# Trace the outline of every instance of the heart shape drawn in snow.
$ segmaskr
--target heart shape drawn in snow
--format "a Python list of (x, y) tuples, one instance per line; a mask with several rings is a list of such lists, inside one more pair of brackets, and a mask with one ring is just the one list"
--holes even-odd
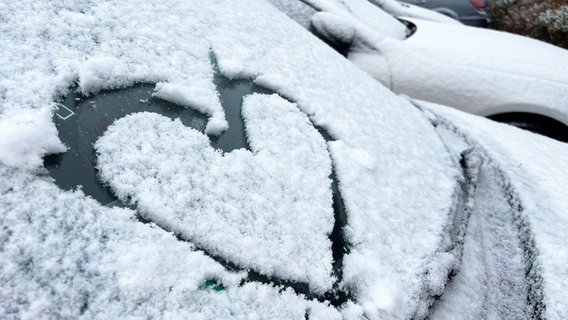
[(276, 95), (252, 94), (243, 99), (242, 113), (251, 150), (238, 149), (225, 154), (212, 148), (206, 135), (184, 125), (178, 120), (173, 120), (154, 113), (135, 113), (116, 120), (95, 144), (100, 179), (109, 185), (120, 200), (134, 202), (142, 216), (196, 244), (205, 250), (237, 265), (266, 275), (309, 284), (310, 289), (319, 294), (331, 289), (333, 283), (331, 243), (329, 237), (334, 225), (331, 185), (331, 163), (326, 143), (305, 115), (293, 104)]

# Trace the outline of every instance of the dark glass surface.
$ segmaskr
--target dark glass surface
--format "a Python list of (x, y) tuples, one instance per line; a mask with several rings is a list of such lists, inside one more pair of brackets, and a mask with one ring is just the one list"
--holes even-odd
[[(207, 123), (207, 116), (190, 108), (179, 106), (151, 96), (154, 88), (154, 84), (140, 84), (124, 89), (104, 91), (90, 97), (85, 97), (75, 91), (64, 98), (53, 118), (58, 130), (60, 139), (70, 148), (64, 153), (45, 157), (44, 165), (59, 187), (66, 189), (82, 188), (85, 193), (106, 206), (126, 206), (112, 194), (109, 188), (102, 185), (97, 178), (96, 155), (93, 145), (114, 121), (129, 114), (137, 112), (154, 112), (172, 118), (179, 118), (184, 125), (203, 132)], [(218, 137), (210, 137), (211, 145), (225, 152), (241, 148), (249, 149), (241, 113), (243, 97), (252, 93), (273, 94), (273, 91), (258, 86), (249, 80), (230, 80), (220, 75), (216, 67), (215, 83), (230, 127)], [(350, 245), (342, 232), (347, 222), (347, 214), (338, 186), (334, 171), (331, 176), (335, 221), (333, 230), (329, 237), (332, 244), (334, 262), (333, 269), (338, 279), (342, 280), (342, 263), (344, 254), (349, 252)], [(349, 294), (341, 290), (338, 285), (321, 297), (311, 294), (308, 284), (295, 282), (263, 275), (253, 270), (246, 270), (250, 273), (246, 280), (287, 286), (311, 298), (320, 298), (339, 306), (349, 299)], [(240, 270), (239, 267), (203, 248), (198, 248), (230, 270)], [(223, 284), (214, 279), (205, 279), (202, 289), (224, 290)], [(315, 126), (326, 141), (334, 140), (324, 129)], [(148, 222), (142, 216), (137, 217), (142, 222)]]
[[(207, 115), (190, 108), (181, 106), (153, 97), (154, 84), (138, 84), (129, 88), (114, 90), (102, 91), (95, 95), (88, 97), (83, 96), (75, 90), (62, 100), (53, 118), (58, 130), (60, 138), (69, 149), (67, 152), (45, 157), (44, 164), (50, 175), (54, 178), (57, 185), (64, 189), (82, 188), (84, 193), (91, 196), (103, 204), (108, 205), (120, 204), (110, 190), (99, 182), (95, 166), (96, 162), (96, 155), (93, 145), (109, 126), (116, 120), (129, 114), (137, 112), (154, 112), (172, 118), (179, 118), (184, 125), (203, 132), (207, 123)], [(272, 91), (260, 87), (248, 80), (230, 80), (217, 74), (215, 81), (221, 102), (226, 114), (226, 118), (229, 123), (229, 129), (216, 137), (210, 137), (211, 145), (226, 152), (241, 148), (248, 149), (241, 112), (242, 100), (244, 96), (254, 93), (272, 93)]]
[(91, 196), (104, 204), (113, 203), (116, 199), (112, 193), (98, 181), (95, 166), (96, 157), (93, 145), (97, 140), (115, 120), (131, 113), (146, 111), (158, 113), (171, 118), (179, 118), (187, 126), (203, 131), (206, 123), (206, 116), (194, 110), (182, 107), (151, 96), (154, 86), (150, 84), (139, 84), (130, 88), (110, 91), (103, 91), (91, 97), (84, 97), (74, 92), (65, 98), (54, 115), (54, 121), (57, 127), (60, 138), (69, 149), (67, 152), (46, 157), (44, 163), (49, 173), (55, 180), (57, 185), (65, 189), (72, 189), (80, 186), (86, 194)]
[(225, 113), (225, 116), (229, 124), (229, 128), (221, 135), (217, 137), (210, 137), (211, 145), (215, 148), (221, 149), (225, 152), (229, 152), (235, 149), (243, 148), (248, 150), (249, 148), (244, 129), (244, 124), (241, 113), (242, 101), (244, 96), (254, 93), (272, 94), (274, 92), (257, 85), (249, 80), (230, 80), (226, 77), (218, 76), (215, 81)]

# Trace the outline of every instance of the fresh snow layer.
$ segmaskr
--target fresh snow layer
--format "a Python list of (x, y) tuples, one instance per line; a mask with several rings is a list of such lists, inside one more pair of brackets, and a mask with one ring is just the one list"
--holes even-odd
[[(353, 25), (355, 32), (352, 38), (356, 39), (347, 52), (347, 57), (359, 67), (396, 93), (407, 95), (413, 98), (447, 105), (468, 112), (484, 116), (510, 112), (525, 112), (541, 114), (568, 124), (568, 51), (550, 44), (520, 36), (498, 31), (455, 24), (442, 23), (421, 18), (404, 18), (415, 25), (415, 32), (407, 35), (404, 25), (379, 8), (367, 8), (370, 3), (357, 0), (305, 0), (324, 12), (342, 17)], [(390, 14), (400, 16), (396, 8), (402, 5), (390, 0), (372, 0)], [(322, 24), (321, 16), (315, 21), (328, 28), (321, 36), (345, 34), (346, 27), (338, 24), (333, 33), (333, 23)], [(402, 28), (402, 33), (395, 32), (392, 25), (388, 23), (391, 19)]]
[[(415, 19), (417, 30), (415, 34), (408, 38), (406, 42), (410, 49), (420, 50), (419, 53), (434, 57), (438, 55), (445, 63), (459, 64), (480, 69), (495, 70), (523, 76), (538, 78), (554, 82), (568, 82), (568, 65), (566, 65), (568, 54), (565, 49), (540, 41), (522, 36), (494, 30), (458, 25), (449, 25)], [(495, 50), (485, 50), (489, 47)], [(533, 59), (536, 55), (540, 59)]]
[[(311, 117), (314, 123), (324, 129), (337, 141), (330, 144), (331, 153), (348, 216), (347, 236), (352, 245), (351, 253), (343, 258), (343, 287), (356, 294), (357, 301), (364, 306), (365, 316), (373, 318), (389, 315), (401, 317), (424, 316), (435, 295), (440, 293), (446, 280), (444, 273), (457, 264), (456, 257), (446, 251), (448, 244), (447, 237), (451, 223), (457, 177), (460, 173), (452, 161), (445, 147), (429, 123), (418, 110), (373, 81), (365, 74), (352, 68), (348, 62), (321, 43), (311, 43), (312, 36), (304, 32), (300, 25), (290, 25), (287, 29), (273, 30), (266, 36), (274, 46), (269, 50), (260, 49), (257, 42), (235, 22), (232, 37), (224, 33), (215, 33), (212, 43), (222, 72), (246, 78), (255, 77), (255, 82), (273, 90), (297, 103), (299, 108)], [(285, 53), (284, 45), (295, 49), (293, 57)], [(444, 270), (429, 278), (430, 270)], [(246, 14), (233, 12), (234, 21), (239, 21), (238, 16)], [(297, 37), (289, 36), (297, 31)]]
[[(387, 38), (377, 43), (372, 35), (364, 35), (374, 45), (378, 55), (387, 60), (391, 87), (394, 92), (407, 95), (413, 98), (447, 105), (468, 112), (484, 116), (510, 112), (525, 112), (541, 114), (568, 124), (568, 51), (536, 40), (493, 30), (457, 25), (451, 25), (414, 19), (410, 19), (416, 26), (416, 32), (403, 42), (393, 38)], [(357, 60), (357, 66), (384, 83), (384, 75), (377, 76), (376, 65)]]
[(191, 106), (195, 109), (211, 116), (208, 120), (205, 130), (205, 134), (215, 135), (219, 135), (228, 128), (228, 123), (225, 117), (224, 109), (219, 109), (217, 104), (211, 104), (211, 101), (206, 101), (209, 97), (204, 93), (202, 88), (188, 86), (177, 84), (160, 82), (156, 86), (153, 96), (183, 106)]
[(339, 2), (343, 4), (349, 13), (374, 31), (382, 35), (401, 40), (406, 38), (406, 26), (394, 17), (379, 8), (373, 4), (366, 0), (340, 0)]
[[(169, 19), (156, 19), (161, 15), (174, 10), (169, 3), (140, 3), (133, 9), (131, 3), (110, 1), (99, 3), (88, 1), (45, 1), (41, 3), (18, 1), (0, 6), (2, 29), (0, 43), (10, 44), (0, 59), (3, 68), (2, 72), (0, 101), (3, 110), (18, 110), (22, 105), (33, 108), (50, 107), (54, 97), (66, 93), (67, 88), (77, 81), (82, 94), (95, 94), (101, 90), (127, 87), (137, 82), (164, 82), (174, 87), (183, 86), (191, 98), (192, 107), (205, 111), (213, 117), (214, 125), (207, 128), (208, 133), (217, 134), (227, 127), (221, 122), (225, 117), (213, 83), (213, 72), (209, 56), (210, 45), (198, 32), (202, 22), (175, 14), (169, 14)], [(191, 34), (189, 41), (173, 41), (187, 36)], [(207, 5), (195, 4), (195, 10)], [(162, 86), (163, 96), (168, 86)]]
[[(177, 319), (181, 317), (193, 319), (305, 319), (305, 313), (316, 319), (341, 319), (339, 312), (326, 304), (306, 299), (290, 290), (257, 283), (238, 284), (246, 274), (226, 272), (224, 267), (194, 249), (191, 244), (178, 241), (175, 237), (151, 224), (142, 224), (134, 219), (134, 212), (128, 209), (104, 208), (94, 201), (86, 198), (81, 192), (62, 192), (51, 183), (25, 173), (19, 172), (0, 164), (0, 172), (3, 178), (12, 178), (0, 186), (0, 221), (2, 225), (0, 259), (0, 314), (3, 319), (103, 318), (113, 319), (128, 318), (137, 319), (148, 318)], [(225, 290), (217, 291), (207, 285), (207, 279), (223, 286)]]
[[(252, 151), (236, 150), (225, 155), (211, 149), (205, 136), (157, 115), (137, 114), (121, 119), (100, 139), (98, 164), (119, 196), (135, 199), (142, 214), (192, 242), (247, 269), (307, 282), (312, 294), (329, 289), (332, 283), (329, 233), (334, 222), (330, 208), (330, 154), (348, 216), (346, 232), (351, 251), (343, 259), (343, 280), (340, 287), (354, 296), (344, 315), (358, 315), (373, 319), (389, 315), (402, 318), (423, 316), (458, 261), (447, 251), (458, 170), (438, 136), (421, 112), (383, 87), (266, 2), (259, 0), (229, 1), (163, 1), (158, 4), (135, 1), (13, 1), (0, 3), (0, 43), (6, 44), (0, 52), (0, 121), (14, 125), (0, 127), (0, 165), (2, 230), (0, 245), (2, 258), (0, 313), (20, 318), (24, 313), (72, 317), (82, 312), (91, 319), (104, 310), (118, 318), (141, 309), (139, 317), (187, 314), (188, 308), (206, 313), (202, 318), (216, 318), (208, 298), (194, 288), (209, 275), (234, 288), (218, 298), (225, 311), (235, 317), (255, 298), (249, 290), (267, 302), (248, 306), (269, 317), (281, 298), (292, 313), (307, 300), (286, 290), (263, 295), (263, 285), (239, 286), (223, 268), (160, 229), (136, 222), (131, 211), (104, 208), (79, 192), (62, 191), (40, 175), (24, 175), (23, 170), (40, 165), (38, 160), (47, 153), (64, 151), (52, 125), (45, 125), (45, 114), (34, 111), (54, 108), (53, 100), (65, 94), (76, 81), (84, 94), (128, 86), (138, 82), (164, 83), (156, 89), (163, 98), (208, 112), (216, 120), (222, 110), (214, 84), (211, 54), (216, 57), (221, 74), (230, 78), (249, 78), (297, 104), (297, 109), (277, 96), (253, 96), (245, 100), (244, 113)], [(334, 140), (326, 146), (305, 115)], [(154, 259), (147, 265), (154, 269), (137, 278), (145, 259)], [(120, 156), (118, 150), (142, 157), (137, 161)], [(249, 226), (242, 223), (246, 212), (256, 216)], [(179, 203), (190, 203), (195, 210), (179, 211)], [(118, 163), (110, 163), (106, 155), (131, 166), (120, 169)], [(211, 121), (213, 132), (223, 128), (221, 121)], [(29, 112), (32, 119), (18, 122), (18, 115)], [(310, 312), (331, 312), (325, 306), (319, 305)], [(193, 267), (202, 258), (210, 268)], [(215, 220), (202, 216), (206, 211), (221, 219)], [(71, 259), (63, 264), (50, 256)], [(153, 248), (146, 258), (144, 248)], [(152, 150), (163, 150), (144, 158)], [(49, 234), (58, 238), (53, 245)], [(23, 152), (11, 148), (19, 145)]]
[(244, 100), (243, 111), (251, 152), (241, 149), (224, 154), (210, 147), (208, 137), (192, 128), (184, 127), (181, 123), (153, 113), (134, 114), (116, 121), (96, 143), (100, 176), (121, 200), (134, 202), (145, 217), (233, 263), (284, 279), (308, 283), (315, 292), (322, 293), (331, 288), (333, 281), (331, 277), (332, 256), (329, 236), (333, 227), (333, 215), (331, 193), (331, 164), (324, 140), (296, 106), (277, 96), (251, 95)]
[(469, 221), (464, 246), (464, 252), (460, 271), (446, 288), (431, 316), (436, 319), (530, 319), (529, 307), (527, 301), (528, 292), (523, 253), (521, 247), (521, 242), (514, 224), (512, 209), (507, 200), (507, 196), (494, 177), (499, 177), (487, 163), (482, 169), (476, 188), (476, 192), (474, 200), (475, 205)]
[(533, 306), (527, 303), (529, 293), (524, 252), (521, 238), (515, 224), (518, 209), (512, 206), (510, 202), (511, 197), (503, 187), (502, 175), (498, 166), (455, 127), (434, 117), (433, 122), (437, 124), (436, 129), (448, 146), (458, 154), (475, 154), (479, 162), (466, 161), (465, 165), (469, 174), (469, 183), (473, 193), (471, 200), (471, 213), (469, 217), (463, 243), (463, 253), (460, 270), (446, 287), (443, 293), (434, 306), (430, 315), (431, 319), (530, 319), (535, 314)]
[[(347, 237), (352, 245), (350, 252), (344, 259), (343, 286), (359, 292), (358, 299), (366, 310), (366, 316), (373, 319), (379, 319), (391, 316), (405, 318), (421, 318), (426, 317), (434, 296), (441, 294), (448, 275), (459, 266), (459, 256), (452, 252), (453, 244), (449, 231), (454, 227), (452, 221), (457, 199), (450, 197), (457, 189), (458, 170), (450, 161), (447, 151), (442, 144), (430, 137), (434, 141), (429, 141), (431, 154), (409, 154), (404, 156), (419, 162), (446, 155), (448, 158), (438, 163), (446, 165), (446, 172), (452, 179), (437, 171), (435, 167), (422, 167), (419, 172), (405, 171), (412, 170), (410, 166), (403, 170), (405, 163), (393, 163), (391, 167), (382, 169), (395, 171), (400, 176), (372, 175), (381, 159), (376, 159), (364, 150), (348, 147), (341, 141), (330, 143), (333, 159), (336, 164), (341, 188), (348, 213)], [(423, 184), (423, 173), (437, 178), (434, 192), (446, 193), (444, 198), (427, 200), (420, 197), (428, 187)], [(377, 184), (378, 196), (373, 198), (359, 196), (365, 193), (369, 185), (375, 185), (373, 179), (397, 179), (396, 187), (387, 184)], [(417, 188), (412, 195), (407, 192), (407, 183)], [(404, 198), (409, 199), (409, 203), (402, 204), (397, 201)], [(425, 151), (414, 149), (420, 153)], [(418, 198), (412, 199), (415, 194)]]
[(568, 144), (557, 141), (506, 125), (496, 123), (483, 118), (476, 117), (447, 108), (427, 103), (419, 103), (424, 107), (428, 108), (457, 126), (469, 139), (486, 153), (503, 174), (502, 188), (508, 191), (507, 199), (518, 211), (515, 223), (520, 238), (524, 245), (526, 264), (530, 266), (529, 285), (534, 288), (528, 299), (542, 299), (542, 301), (531, 301), (543, 312), (542, 317), (549, 319), (564, 319), (568, 317), (568, 294), (566, 290), (568, 283), (568, 205), (565, 199), (566, 192), (565, 187), (568, 176)]
[(349, 20), (354, 26), (357, 33), (364, 34), (366, 39), (372, 39), (372, 41), (379, 40), (385, 37), (401, 40), (406, 38), (406, 29), (405, 25), (392, 16), (365, 0), (343, 0), (339, 1), (329, 0), (305, 0), (304, 2), (319, 11), (334, 15)]
[(41, 166), (43, 162), (42, 157), (47, 154), (63, 152), (66, 151), (66, 147), (61, 143), (57, 137), (57, 130), (51, 119), (51, 111), (47, 108), (43, 108), (38, 110), (22, 110), (19, 112), (9, 112), (14, 114), (0, 118), (0, 132), (3, 138), (0, 138), (0, 162), (13, 166), (18, 166), (25, 169), (35, 169)]
[(319, 35), (323, 36), (324, 38), (340, 44), (350, 44), (352, 41), (355, 34), (355, 30), (352, 24), (347, 20), (335, 15), (325, 12), (321, 12), (314, 14), (311, 21), (312, 25)]

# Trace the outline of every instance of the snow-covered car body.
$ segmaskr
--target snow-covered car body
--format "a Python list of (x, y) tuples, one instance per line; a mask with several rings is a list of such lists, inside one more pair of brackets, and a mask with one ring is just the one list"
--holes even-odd
[(440, 103), (483, 116), (514, 112), (525, 112), (541, 114), (568, 125), (568, 51), (558, 47), (528, 38), (497, 31), (459, 26), (443, 26), (439, 24), (415, 19), (409, 19), (416, 27), (416, 31), (409, 37), (403, 41), (387, 39), (380, 45), (382, 54), (389, 63), (392, 81), (391, 88), (396, 92), (403, 93), (416, 98)]
[[(510, 318), (567, 317), (566, 214), (563, 189), (568, 169), (562, 160), (568, 153), (566, 145), (439, 106), (412, 103), (392, 93), (264, 1), (162, 1), (155, 3), (123, 1), (13, 1), (0, 5), (0, 43), (9, 44), (0, 53), (0, 178), (0, 319), (41, 318), (341, 319), (424, 318), (431, 314), (447, 317), (503, 315)], [(66, 166), (65, 161), (47, 164), (46, 155), (80, 155), (82, 167), (73, 174), (96, 170), (96, 182), (119, 200), (109, 203), (80, 185), (64, 186), (53, 172)], [(225, 147), (217, 143), (236, 130), (247, 139), (241, 146)], [(69, 136), (83, 141), (93, 130), (96, 140), (81, 150)], [(224, 87), (248, 87), (234, 98), (225, 98)], [(185, 108), (201, 114), (200, 121), (186, 121)], [(517, 138), (535, 148), (514, 148)], [(460, 276), (454, 283), (448, 280), (454, 273)], [(451, 308), (466, 305), (467, 311)], [(242, 129), (233, 119), (242, 119)], [(492, 224), (483, 224), (488, 215)]]
[[(564, 49), (532, 39), (502, 32), (459, 25), (445, 24), (413, 18), (400, 18), (408, 23), (404, 24), (363, 0), (337, 1), (308, 0), (304, 2), (320, 12), (312, 16), (312, 24), (319, 35), (334, 42), (342, 42), (343, 53), (353, 62), (396, 93), (408, 95), (413, 98), (448, 105), (464, 111), (484, 116), (493, 116), (512, 114), (520, 116), (534, 114), (546, 117), (541, 125), (558, 127), (555, 137), (564, 140), (568, 139), (568, 51)], [(343, 38), (335, 36), (347, 34)]]
[(429, 9), (453, 18), (467, 25), (482, 27), (487, 27), (487, 15), (485, 11), (488, 3), (484, 0), (406, 0), (400, 0), (400, 2), (412, 4)]

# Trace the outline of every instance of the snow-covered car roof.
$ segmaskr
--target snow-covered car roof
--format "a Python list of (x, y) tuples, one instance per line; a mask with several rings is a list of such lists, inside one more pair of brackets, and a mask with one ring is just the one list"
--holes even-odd
[[(451, 276), (459, 271), (472, 203), (477, 157), (461, 149), (463, 142), (453, 144), (432, 125), (433, 118), (407, 100), (398, 97), (264, 1), (136, 1), (74, 2), (53, 0), (48, 2), (20, 1), (0, 4), (0, 43), (6, 44), (0, 54), (0, 122), (0, 317), (5, 318), (212, 318), (339, 319), (428, 316)], [(82, 124), (101, 132), (89, 154), (81, 155), (96, 164), (98, 183), (109, 188), (123, 205), (109, 206), (79, 187), (61, 188), (43, 163), (47, 154), (80, 153), (70, 142), (65, 141), (62, 122)], [(206, 124), (198, 128), (145, 109), (95, 124), (80, 116), (85, 108), (105, 108), (103, 104), (89, 103), (106, 92), (119, 92), (142, 84), (152, 86), (151, 98), (138, 100), (143, 107), (156, 99), (195, 110), (206, 117)], [(238, 106), (244, 128), (245, 146), (237, 149), (215, 148), (215, 142), (234, 128), (218, 84), (220, 78), (259, 86), (264, 90), (245, 94)], [(532, 296), (527, 314), (566, 315), (566, 308), (559, 302), (566, 294), (543, 285), (524, 282), (528, 289), (536, 288), (543, 294)], [(530, 270), (537, 276), (551, 276), (550, 264), (543, 263), (543, 269)], [(62, 99), (76, 95), (76, 109), (61, 106)], [(552, 180), (541, 193), (555, 197), (556, 180)], [(549, 279), (566, 282), (565, 266)]]

